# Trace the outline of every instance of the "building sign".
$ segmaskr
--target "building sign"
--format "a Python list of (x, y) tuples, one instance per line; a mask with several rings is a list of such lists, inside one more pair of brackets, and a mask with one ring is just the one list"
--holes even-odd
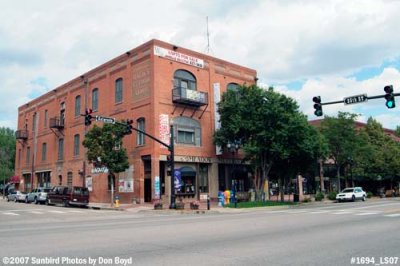
[(161, 57), (175, 61), (193, 66), (201, 68), (204, 68), (204, 61), (201, 59), (197, 58), (187, 55), (174, 51), (163, 48), (162, 47), (154, 46), (154, 54)]
[(155, 197), (156, 199), (160, 199), (160, 180), (159, 176), (155, 176), (154, 187), (155, 185)]
[(128, 169), (125, 172), (119, 173), (119, 178), (118, 187), (119, 192), (125, 193), (134, 191), (133, 174), (134, 169), (133, 165), (130, 165)]
[[(167, 114), (160, 114), (159, 119), (159, 128), (160, 140), (165, 143), (169, 145), (170, 143), (170, 131), (169, 122), (169, 118)], [(166, 148), (165, 146), (160, 144), (160, 147), (165, 148)]]
[[(218, 111), (218, 105), (220, 101), (221, 97), (220, 90), (220, 83), (215, 83), (213, 84), (214, 102), (214, 112), (215, 120), (214, 118), (215, 124), (215, 130), (217, 130), (221, 128), (220, 117), (220, 115)], [(216, 155), (222, 155), (223, 151), (221, 146), (216, 146)]]
[(186, 90), (186, 99), (187, 99), (198, 102), (204, 103), (205, 101), (205, 93), (202, 93), (198, 91), (192, 90)]
[(91, 169), (91, 173), (94, 174), (104, 173), (108, 173), (108, 168), (106, 167), (95, 167)]
[(92, 177), (88, 176), (88, 178), (87, 176), (85, 182), (87, 189), (88, 187), (88, 191), (91, 191), (89, 192), (93, 191), (92, 183), (93, 181)]
[(149, 97), (150, 96), (151, 76), (152, 71), (151, 73), (150, 61), (148, 59), (147, 61), (137, 64), (133, 69), (133, 85), (132, 83), (133, 91), (133, 101), (136, 102)]
[(213, 160), (209, 157), (205, 157), (189, 156), (183, 156), (182, 159), (182, 161), (187, 162), (205, 163), (211, 163), (212, 161)]

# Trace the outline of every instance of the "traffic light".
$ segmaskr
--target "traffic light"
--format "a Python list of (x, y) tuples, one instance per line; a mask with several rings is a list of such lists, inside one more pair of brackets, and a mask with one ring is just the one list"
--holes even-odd
[(93, 109), (87, 108), (85, 112), (85, 126), (87, 126), (91, 125), (92, 114), (92, 110)]
[(132, 134), (132, 130), (133, 128), (132, 123), (133, 125), (133, 120), (129, 119), (127, 119), (126, 124), (127, 122), (126, 127), (124, 134), (125, 135), (127, 135)]
[(167, 159), (166, 163), (167, 167), (167, 176), (171, 176), (172, 167), (173, 163), (173, 159), (172, 155), (167, 155)]
[(317, 116), (322, 116), (323, 114), (322, 108), (321, 97), (319, 96), (315, 96), (314, 98), (313, 96), (314, 108), (315, 109), (314, 114)]
[(388, 85), (384, 87), (385, 95), (387, 109), (388, 108), (390, 109), (395, 107), (395, 98), (393, 92), (393, 87), (392, 85)]

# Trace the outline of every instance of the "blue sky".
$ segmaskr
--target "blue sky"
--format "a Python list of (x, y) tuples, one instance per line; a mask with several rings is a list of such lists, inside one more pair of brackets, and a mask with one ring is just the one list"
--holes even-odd
[[(393, 85), (395, 92), (400, 92), (400, 23), (400, 1), (384, 0), (294, 0), (290, 1), (270, 0), (150, 0), (144, 1), (130, 0), (108, 1), (102, 0), (54, 1), (48, 0), (12, 1), (0, 0), (2, 19), (0, 23), (0, 93), (2, 101), (0, 108), (0, 125), (16, 129), (18, 107), (34, 98), (151, 39), (155, 38), (203, 53), (207, 51), (206, 17), (208, 16), (210, 37), (210, 55), (258, 70), (259, 84), (266, 87), (271, 86), (297, 100), (301, 109), (310, 119), (314, 119), (312, 97), (320, 94), (323, 102), (340, 100), (345, 97), (365, 93), (370, 96), (383, 94), (384, 85)], [(372, 116), (388, 128), (396, 128), (400, 123), (400, 98), (395, 109), (387, 109), (383, 98), (360, 104), (349, 105), (337, 104), (323, 107), (324, 114), (336, 115), (338, 111), (347, 111), (359, 114), (359, 121), (365, 121)]]

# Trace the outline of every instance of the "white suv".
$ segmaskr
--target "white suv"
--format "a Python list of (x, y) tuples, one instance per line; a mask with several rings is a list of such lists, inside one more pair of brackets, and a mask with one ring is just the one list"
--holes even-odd
[(361, 187), (355, 187), (353, 188), (346, 188), (336, 195), (336, 199), (338, 202), (345, 201), (354, 201), (358, 199), (360, 199), (365, 202), (366, 196), (365, 190), (364, 192)]

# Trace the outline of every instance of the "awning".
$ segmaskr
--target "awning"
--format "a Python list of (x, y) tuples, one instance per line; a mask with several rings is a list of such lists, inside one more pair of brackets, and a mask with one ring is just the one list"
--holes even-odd
[(20, 183), (20, 177), (18, 176), (12, 176), (9, 180), (10, 183), (15, 184)]

